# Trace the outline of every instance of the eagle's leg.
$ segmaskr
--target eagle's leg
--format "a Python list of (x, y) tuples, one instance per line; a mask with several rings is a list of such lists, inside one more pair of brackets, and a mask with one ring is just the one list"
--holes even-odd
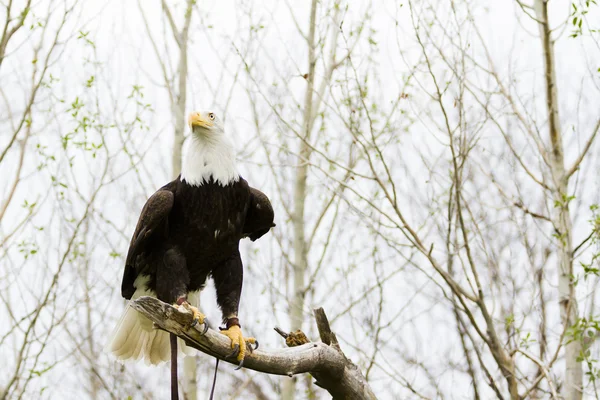
[(230, 338), (231, 342), (231, 347), (234, 351), (231, 356), (236, 355), (237, 359), (240, 363), (237, 369), (241, 368), (245, 355), (253, 350), (251, 345), (255, 345), (254, 349), (258, 348), (258, 343), (255, 338), (250, 337), (246, 338), (242, 335), (241, 327), (237, 315), (242, 287), (243, 275), (243, 267), (239, 252), (236, 251), (226, 262), (213, 270), (212, 274), (215, 284), (217, 295), (217, 302), (221, 309), (223, 317), (223, 321), (227, 326), (220, 332)]
[(170, 247), (166, 249), (163, 258), (163, 264), (157, 268), (156, 277), (156, 291), (158, 299), (190, 312), (194, 315), (190, 326), (194, 326), (198, 323), (205, 323), (204, 334), (208, 328), (205, 317), (197, 308), (190, 305), (187, 299), (188, 287), (190, 283), (189, 272), (187, 268), (186, 260), (181, 251), (176, 247)]

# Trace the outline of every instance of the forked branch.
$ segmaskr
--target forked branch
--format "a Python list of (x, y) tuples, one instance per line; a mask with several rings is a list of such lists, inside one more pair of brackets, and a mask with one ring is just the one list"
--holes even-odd
[[(328, 391), (334, 399), (376, 399), (366, 380), (356, 365), (346, 358), (339, 347), (319, 342), (315, 343), (311, 342), (295, 347), (276, 349), (266, 349), (262, 347), (245, 356), (244, 367), (257, 371), (271, 374), (292, 376), (296, 374), (309, 373), (315, 378), (318, 385)], [(145, 296), (131, 302), (131, 306), (154, 322), (159, 328), (175, 334), (185, 341), (187, 345), (207, 354), (233, 364), (237, 364), (235, 357), (227, 358), (231, 353), (229, 338), (210, 328), (203, 336), (201, 332), (203, 327), (189, 327), (193, 316), (189, 313), (180, 311), (174, 307), (155, 298)], [(322, 309), (317, 309), (315, 313), (320, 333), (328, 332), (329, 343), (335, 343), (331, 338), (335, 337), (331, 331), (325, 315)]]

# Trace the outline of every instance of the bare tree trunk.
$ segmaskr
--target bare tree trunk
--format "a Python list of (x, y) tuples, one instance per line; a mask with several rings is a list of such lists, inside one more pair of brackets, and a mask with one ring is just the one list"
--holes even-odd
[[(179, 84), (176, 107), (174, 111), (175, 121), (174, 141), (172, 165), (173, 176), (175, 177), (179, 175), (181, 171), (182, 159), (182, 154), (184, 139), (184, 131), (186, 124), (186, 117), (185, 119), (187, 96), (187, 82), (188, 60), (187, 54), (188, 48), (188, 35), (192, 12), (192, 7), (195, 2), (194, 0), (188, 0), (186, 9), (185, 22), (181, 35), (180, 50), (179, 77)], [(196, 356), (186, 356), (183, 365), (183, 392), (185, 400), (197, 400), (197, 361)], [(200, 307), (200, 303), (196, 306)]]
[[(305, 236), (305, 205), (307, 186), (308, 162), (311, 152), (309, 144), (310, 136), (313, 124), (313, 95), (315, 80), (315, 66), (316, 62), (315, 49), (315, 36), (317, 0), (312, 0), (310, 16), (308, 41), (308, 62), (307, 85), (305, 94), (303, 116), (304, 136), (299, 142), (299, 155), (294, 192), (294, 206), (292, 218), (294, 236), (293, 241), (294, 260), (293, 271), (293, 291), (290, 315), (290, 324), (292, 332), (302, 328), (303, 312), (306, 289), (305, 276), (308, 268), (307, 247)], [(290, 400), (295, 398), (296, 379), (291, 379), (284, 382), (282, 400)]]
[[(177, 70), (178, 77), (176, 89), (169, 92), (176, 94), (171, 99), (172, 113), (174, 121), (174, 138), (172, 158), (172, 175), (174, 179), (181, 173), (184, 134), (186, 123), (187, 89), (188, 61), (188, 45), (189, 31), (193, 10), (194, 0), (188, 0), (184, 18), (184, 24), (180, 33), (175, 23), (167, 2), (164, 0), (162, 2), (163, 11), (171, 27), (172, 32), (180, 53), (179, 64)], [(186, 356), (183, 363), (183, 389), (184, 399), (189, 400), (197, 400), (197, 361), (196, 356)], [(165, 85), (170, 85), (169, 79), (165, 76)]]
[[(554, 43), (551, 37), (551, 29), (549, 25), (547, 0), (535, 0), (535, 7), (536, 15), (539, 25), (542, 42), (544, 59), (547, 103), (550, 139), (551, 143), (550, 166), (554, 187), (553, 193), (555, 202), (553, 223), (558, 235), (558, 260), (559, 266), (558, 284), (561, 319), (565, 330), (574, 325), (578, 314), (578, 308), (573, 280), (572, 249), (572, 224), (569, 209), (569, 196), (568, 191), (569, 175), (566, 170), (564, 162), (564, 154), (558, 106), (558, 99), (556, 83), (556, 71), (554, 55)], [(565, 381), (563, 392), (565, 400), (578, 400), (582, 398), (582, 385), (583, 379), (581, 362), (577, 360), (582, 352), (581, 341), (572, 339), (565, 347), (565, 360), (566, 364)]]
[(185, 356), (183, 364), (183, 391), (185, 400), (197, 400), (198, 396), (197, 395), (198, 391), (197, 384), (197, 359), (195, 355), (193, 356)]
[[(181, 173), (182, 154), (182, 150), (184, 139), (184, 132), (186, 124), (185, 114), (186, 110), (187, 91), (188, 51), (188, 36), (192, 13), (192, 7), (195, 2), (192, 0), (188, 0), (186, 10), (184, 26), (180, 33), (176, 31), (176, 26), (172, 24), (173, 35), (175, 36), (180, 52), (180, 57), (178, 69), (178, 84), (175, 101), (172, 105), (172, 110), (175, 122), (173, 151), (172, 158), (172, 168), (173, 176), (177, 176)], [(170, 22), (172, 18), (167, 5), (163, 0), (163, 8)]]

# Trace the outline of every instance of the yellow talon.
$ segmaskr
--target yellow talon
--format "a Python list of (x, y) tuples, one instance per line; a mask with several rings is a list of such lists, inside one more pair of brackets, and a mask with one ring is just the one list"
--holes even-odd
[(197, 321), (191, 325), (193, 326), (197, 324), (204, 324), (206, 319), (205, 315), (200, 312), (197, 308), (191, 305), (187, 302), (183, 302), (180, 306), (176, 306), (177, 308), (185, 310), (191, 312), (193, 316), (193, 321)]
[(237, 356), (237, 360), (240, 361), (244, 359), (247, 349), (246, 343), (251, 344), (255, 344), (257, 343), (256, 339), (252, 337), (244, 338), (241, 329), (238, 325), (234, 325), (228, 329), (220, 331), (231, 340), (231, 348), (235, 348), (236, 344), (239, 348), (239, 351)]

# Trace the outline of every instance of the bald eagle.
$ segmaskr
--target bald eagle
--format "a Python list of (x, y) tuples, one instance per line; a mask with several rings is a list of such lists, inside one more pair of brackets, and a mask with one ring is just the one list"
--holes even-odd
[[(217, 300), (226, 329), (220, 331), (232, 340), (232, 348), (239, 348), (238, 361), (243, 362), (247, 342), (254, 343), (254, 338), (243, 338), (238, 313), (243, 277), (243, 267), (238, 246), (241, 239), (248, 236), (254, 242), (275, 226), (273, 209), (266, 195), (250, 186), (236, 171), (234, 145), (225, 134), (222, 122), (214, 112), (202, 111), (189, 114), (188, 123), (191, 133), (180, 176), (160, 189), (149, 198), (143, 208), (129, 246), (121, 287), (122, 296), (127, 299), (134, 299), (146, 295), (153, 296), (165, 302), (183, 307), (193, 312), (195, 321), (203, 324), (205, 317), (197, 310), (199, 294), (210, 276), (214, 280)], [(147, 364), (157, 364), (170, 359), (168, 333), (154, 329), (150, 320), (128, 306), (108, 343), (108, 350), (120, 360), (136, 360), (143, 358)], [(185, 344), (179, 339), (179, 352), (185, 351)]]

